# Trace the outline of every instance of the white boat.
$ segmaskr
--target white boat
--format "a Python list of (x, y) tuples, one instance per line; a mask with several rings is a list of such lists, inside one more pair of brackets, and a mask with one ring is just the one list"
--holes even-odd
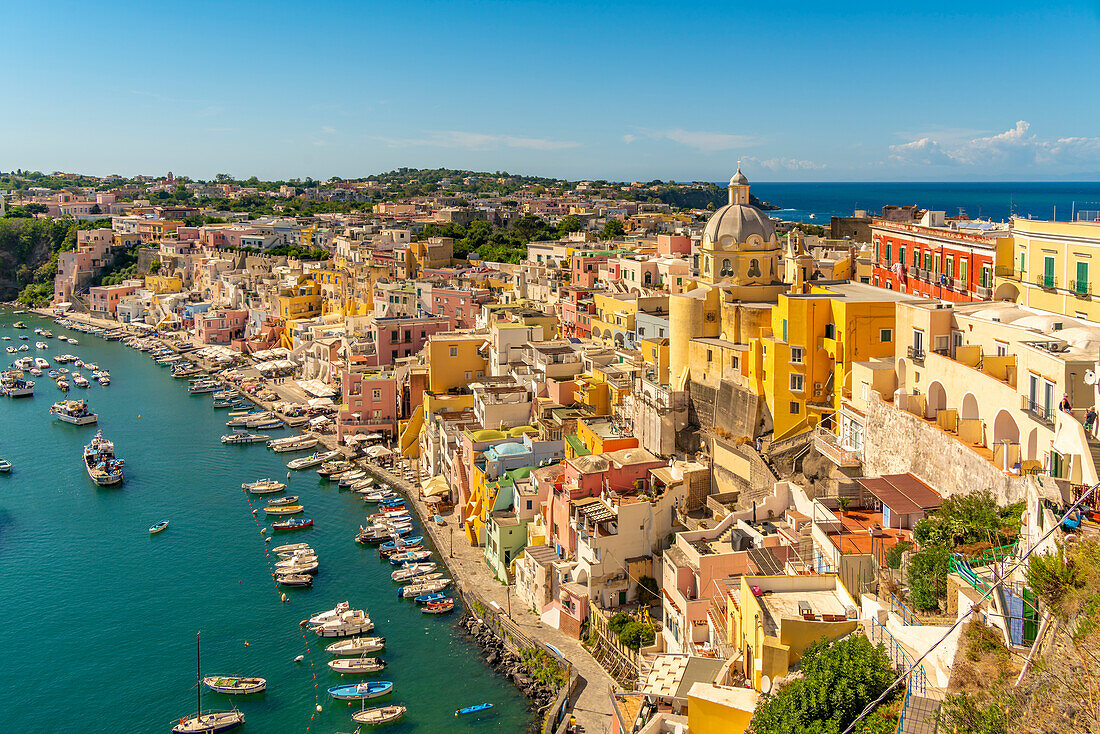
[(290, 573), (289, 569), (295, 569), (307, 567), (315, 564), (319, 566), (319, 560), (316, 555), (308, 554), (304, 554), (289, 559), (276, 562), (274, 566), (276, 573)]
[(10, 371), (0, 374), (0, 395), (15, 398), (33, 396), (35, 383), (25, 379), (22, 371)]
[(349, 610), (344, 612), (336, 619), (311, 627), (312, 631), (320, 637), (344, 637), (369, 633), (375, 626), (364, 610)]
[(89, 387), (89, 381), (85, 378), (79, 373), (72, 373), (71, 377), (74, 384), (78, 387), (85, 388)]
[(39, 357), (34, 359), (34, 363), (35, 367), (45, 370), (50, 368), (51, 366), (50, 362), (43, 358)]
[(247, 433), (236, 433), (223, 435), (220, 440), (224, 444), (247, 444), (256, 443), (268, 440), (270, 436), (263, 434), (255, 434)]
[(305, 623), (315, 625), (321, 624), (338, 619), (341, 614), (350, 610), (350, 603), (346, 601), (337, 604), (334, 608), (311, 614), (309, 618)]
[(340, 455), (340, 451), (331, 451), (323, 453), (316, 452), (308, 456), (292, 460), (287, 465), (288, 469), (295, 470), (307, 469), (325, 462)]
[(326, 648), (326, 652), (335, 655), (360, 655), (380, 651), (385, 647), (385, 637), (375, 636), (377, 637), (355, 637), (330, 644)]
[(356, 712), (352, 715), (353, 720), (360, 725), (373, 726), (377, 726), (392, 723), (398, 721), (404, 717), (407, 711), (407, 707), (403, 705), (388, 705), (390, 706), (377, 707), (363, 710)]
[(6, 459), (0, 459), (0, 473), (7, 473), (11, 471), (12, 465), (10, 461)]
[(90, 444), (84, 448), (84, 457), (87, 473), (94, 483), (100, 486), (109, 486), (121, 483), (123, 479), (123, 462), (115, 457), (113, 443), (103, 438), (102, 432), (98, 431)]
[(422, 583), (402, 587), (399, 591), (399, 596), (406, 598), (418, 596), (422, 594), (438, 592), (447, 587), (453, 581), (450, 579), (438, 579)]
[(286, 484), (270, 479), (263, 479), (255, 482), (242, 484), (242, 489), (246, 490), (254, 494), (263, 494), (279, 492), (285, 489)]
[(313, 436), (300, 435), (286, 438), (274, 439), (268, 442), (267, 446), (277, 453), (284, 453), (308, 449), (316, 446), (318, 442), (318, 438)]
[(254, 677), (218, 676), (208, 676), (203, 679), (203, 683), (210, 689), (216, 692), (228, 695), (244, 695), (258, 693), (264, 691), (266, 687), (266, 679)]
[(35, 343), (35, 346), (37, 349), (44, 350), (49, 348), (49, 344), (40, 341)]
[(338, 481), (340, 487), (349, 488), (356, 482), (367, 476), (365, 471), (361, 470), (354, 470), (342, 475), (341, 476)]
[(296, 543), (292, 544), (288, 544), (276, 547), (271, 551), (277, 554), (287, 553), (302, 550), (308, 550), (312, 547), (307, 543)]
[(313, 574), (317, 572), (319, 568), (319, 559), (314, 558), (304, 558), (289, 566), (285, 566), (277, 570), (276, 576), (285, 575), (294, 575)]
[(433, 562), (425, 563), (414, 563), (403, 567), (391, 573), (391, 578), (395, 581), (399, 581), (408, 580), (415, 577), (433, 572), (437, 568), (437, 564)]
[(173, 734), (216, 734), (234, 729), (244, 724), (245, 720), (244, 714), (234, 709), (230, 711), (212, 712), (202, 713), (202, 699), (203, 679), (201, 675), (201, 655), (199, 651), (199, 633), (196, 637), (197, 651), (197, 673), (198, 683), (197, 687), (198, 711), (194, 716), (186, 716), (179, 719), (179, 723), (172, 728)]
[(96, 414), (88, 409), (86, 401), (80, 400), (66, 400), (54, 403), (49, 412), (60, 421), (75, 425), (89, 425), (97, 423), (98, 418)]
[(341, 658), (329, 661), (328, 666), (334, 671), (343, 675), (363, 675), (381, 672), (386, 666), (385, 661), (380, 658), (364, 656), (357, 658)]

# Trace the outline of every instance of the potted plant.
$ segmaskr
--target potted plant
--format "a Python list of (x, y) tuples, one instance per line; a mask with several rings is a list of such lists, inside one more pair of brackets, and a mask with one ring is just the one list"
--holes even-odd
[(838, 504), (842, 513), (842, 515), (847, 516), (848, 514), (848, 509), (851, 503), (851, 499), (847, 497), (838, 497)]

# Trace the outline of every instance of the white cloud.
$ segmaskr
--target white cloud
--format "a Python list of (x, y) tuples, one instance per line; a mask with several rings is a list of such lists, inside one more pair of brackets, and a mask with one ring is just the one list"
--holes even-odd
[(334, 127), (326, 125), (321, 127), (321, 132), (327, 134), (334, 134), (338, 131)]
[(495, 134), (475, 133), (453, 131), (428, 131), (425, 137), (418, 139), (404, 139), (382, 138), (391, 147), (420, 147), (420, 146), (482, 150), (505, 148), (511, 148), (548, 151), (572, 148), (580, 146), (578, 142)]
[(1021, 119), (1012, 128), (996, 134), (943, 141), (932, 135), (926, 135), (902, 144), (890, 146), (890, 158), (893, 162), (922, 165), (950, 165), (954, 166), (1017, 169), (1060, 166), (1077, 167), (1100, 164), (1100, 137), (1067, 137), (1045, 140), (1032, 132), (1030, 123)]
[(622, 137), (622, 141), (629, 144), (642, 139), (661, 140), (668, 140), (704, 152), (713, 152), (722, 151), (755, 144), (755, 139), (750, 136), (717, 132), (684, 130), (679, 128), (660, 130), (639, 129), (638, 134), (627, 134)]
[(817, 170), (824, 169), (826, 165), (803, 159), (778, 157), (767, 159), (761, 159), (750, 156), (742, 158), (744, 164), (753, 164), (774, 171), (798, 171)]

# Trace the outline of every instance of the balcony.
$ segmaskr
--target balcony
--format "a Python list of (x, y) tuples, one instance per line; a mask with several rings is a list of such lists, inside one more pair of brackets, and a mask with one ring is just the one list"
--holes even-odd
[(859, 452), (842, 446), (838, 437), (829, 431), (819, 426), (814, 431), (814, 446), (819, 452), (839, 467), (845, 468), (861, 466), (861, 458)]
[(909, 346), (907, 349), (907, 356), (913, 361), (920, 364), (923, 364), (925, 357), (925, 352), (922, 346)]
[(1086, 298), (1092, 295), (1092, 284), (1088, 281), (1084, 281), (1070, 280), (1070, 291), (1075, 295), (1079, 297)]
[(1044, 275), (1035, 276), (1034, 285), (1049, 290), (1055, 290), (1058, 286), (1058, 282), (1056, 277), (1052, 275)]
[(1026, 396), (1022, 396), (1022, 409), (1035, 419), (1049, 426), (1055, 425), (1055, 410), (1053, 406), (1040, 403), (1033, 401)]
[(997, 266), (995, 270), (996, 276), (1018, 281), (1023, 281), (1026, 277), (1026, 270), (1022, 269), (1016, 269), (1012, 267)]
[(980, 298), (987, 299), (992, 297), (992, 288), (990, 287), (978, 285), (974, 287), (974, 293)]
[(909, 266), (907, 272), (909, 277), (914, 278), (920, 278), (920, 269), (916, 266)]
[(930, 280), (931, 275), (930, 270), (926, 269), (919, 269), (919, 278), (926, 281)]

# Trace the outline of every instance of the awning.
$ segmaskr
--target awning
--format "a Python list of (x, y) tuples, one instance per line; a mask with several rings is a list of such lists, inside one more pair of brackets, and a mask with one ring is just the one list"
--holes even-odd
[(322, 416), (310, 420), (309, 423), (312, 426), (320, 426), (328, 424), (331, 422), (327, 417)]
[(367, 440), (367, 437), (362, 434), (353, 434), (345, 437), (345, 444), (349, 445), (361, 443), (363, 441)]
[(394, 453), (389, 449), (383, 446), (376, 445), (370, 447), (365, 451), (366, 455), (372, 458), (381, 458), (390, 456)]
[(429, 496), (424, 500), (426, 504), (436, 504), (441, 503), (445, 501), (442, 496)]
[(425, 497), (444, 496), (450, 494), (450, 488), (445, 478), (441, 474), (428, 480), (422, 484), (422, 490)]
[(382, 434), (374, 432), (376, 433), (370, 433), (365, 435), (364, 438), (367, 440), (377, 440), (385, 438)]
[(333, 406), (334, 404), (330, 397), (325, 397), (321, 398), (316, 398), (310, 399), (306, 402), (310, 407)]

